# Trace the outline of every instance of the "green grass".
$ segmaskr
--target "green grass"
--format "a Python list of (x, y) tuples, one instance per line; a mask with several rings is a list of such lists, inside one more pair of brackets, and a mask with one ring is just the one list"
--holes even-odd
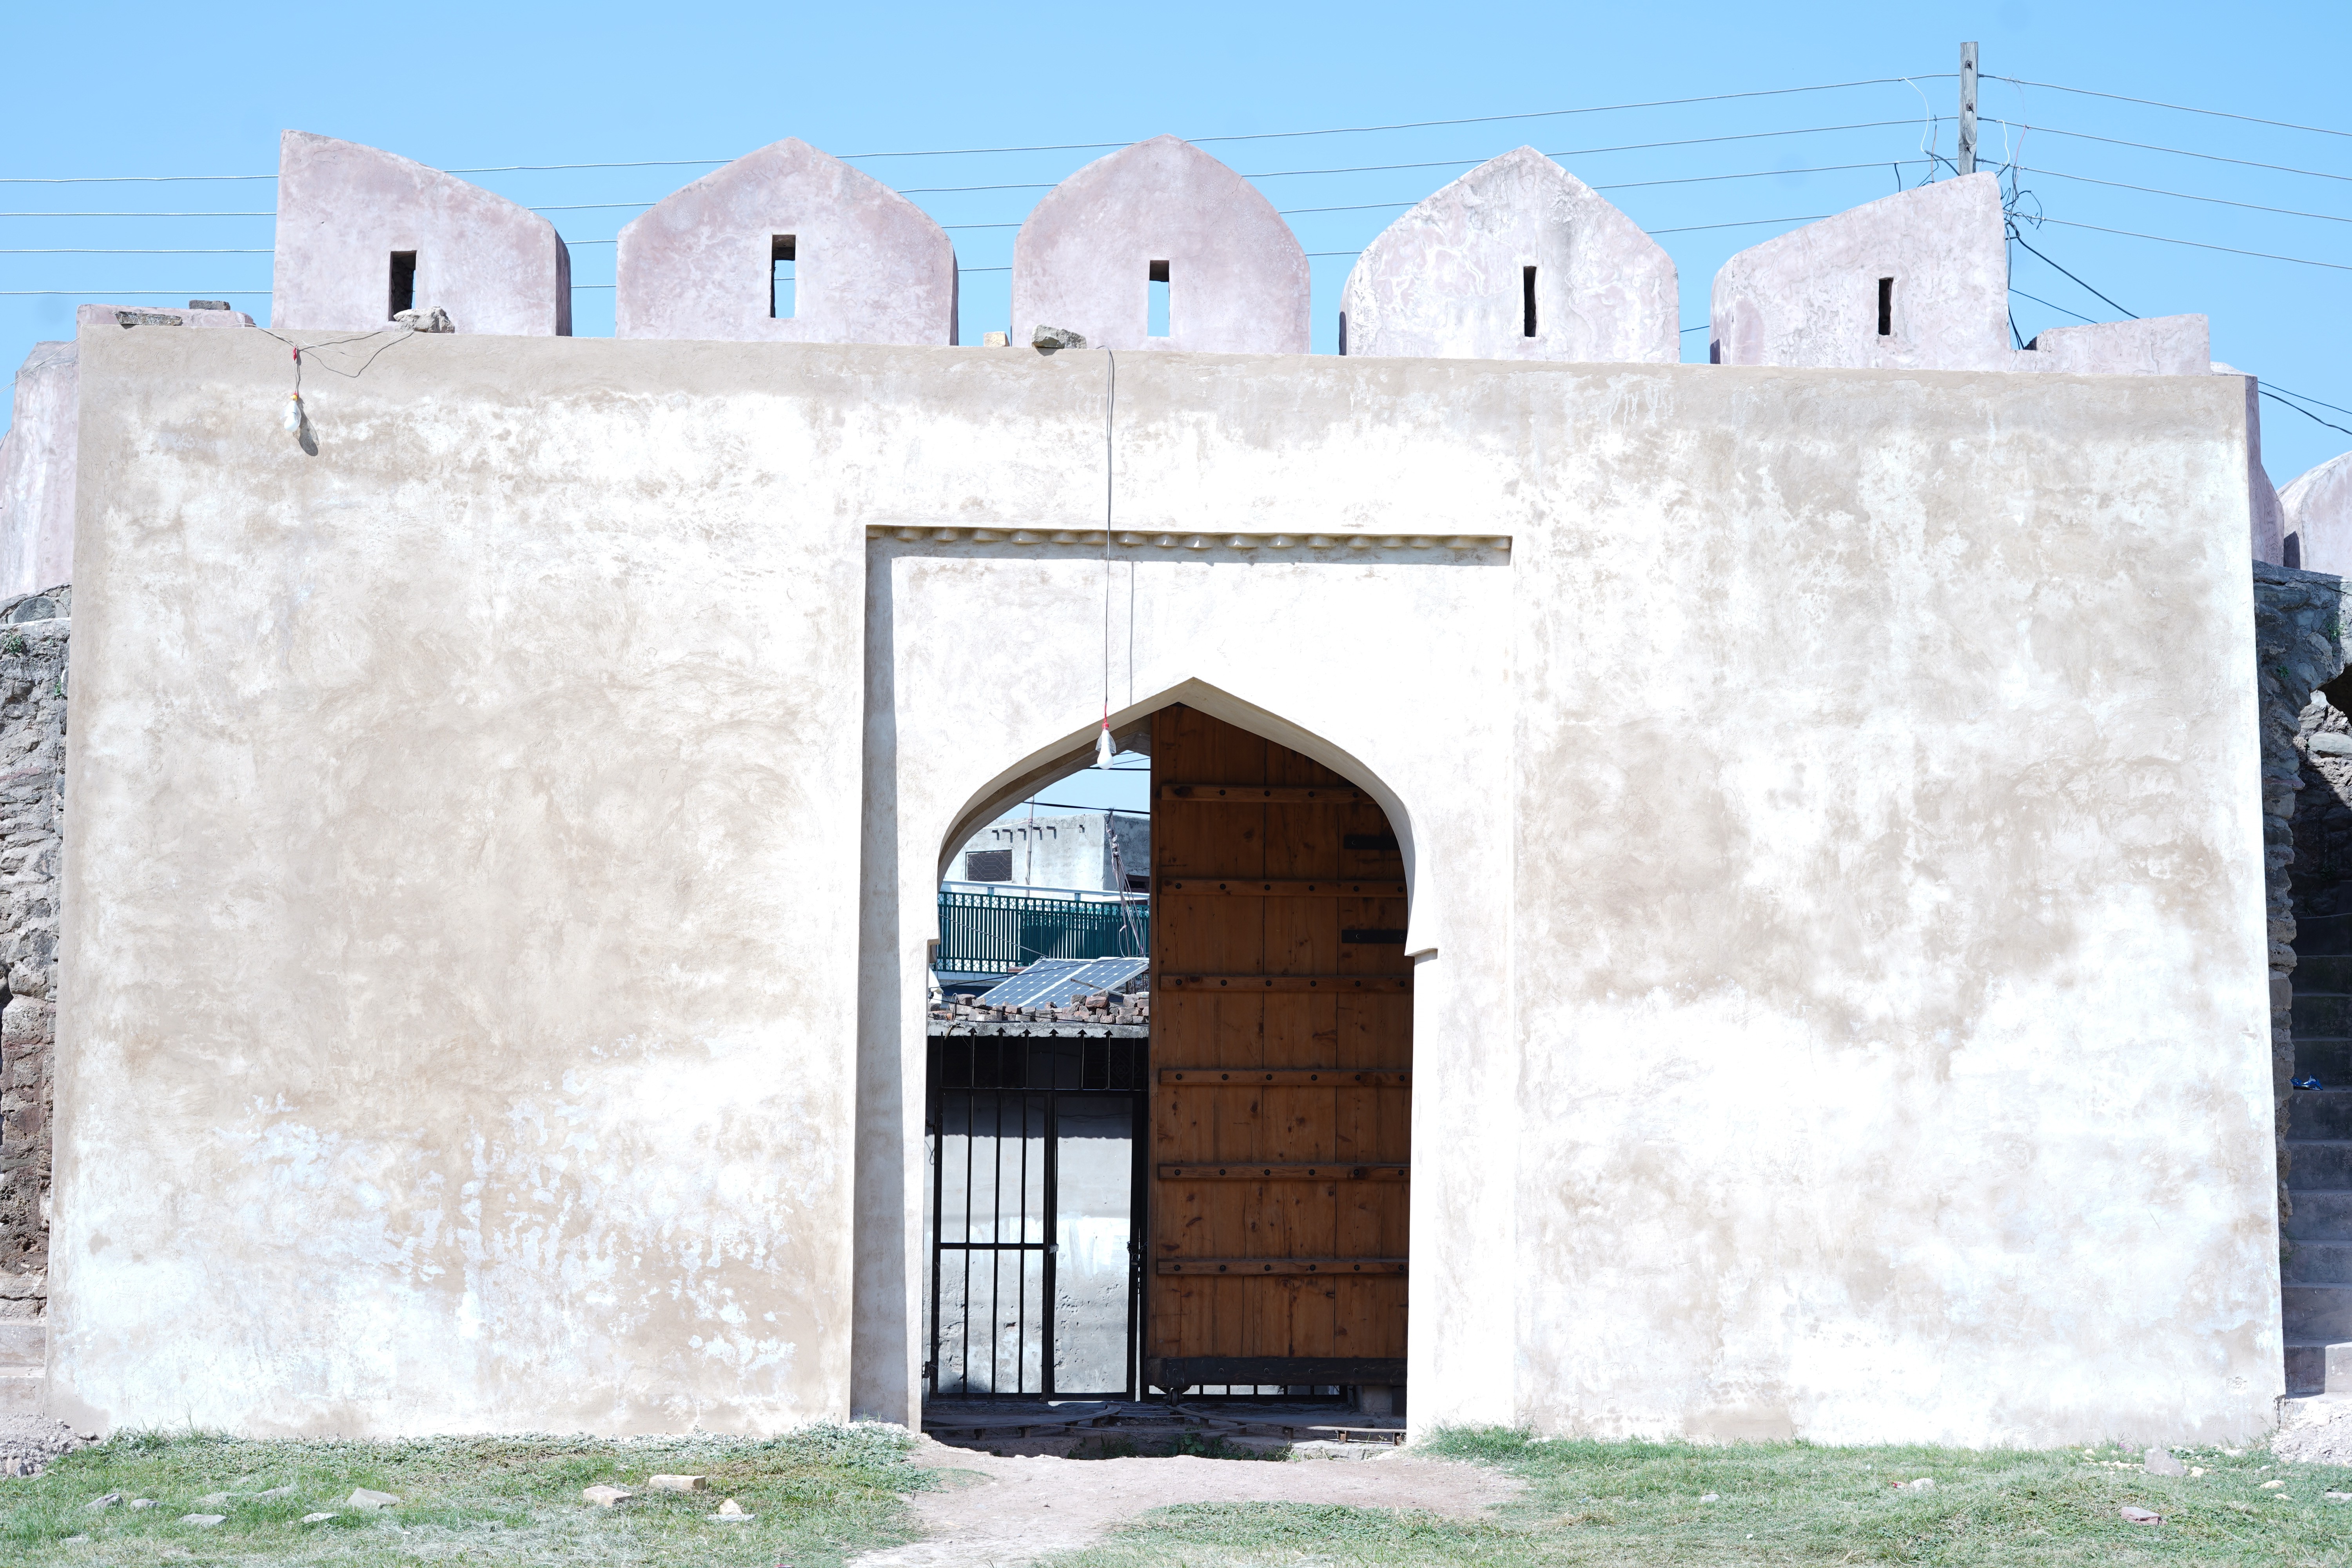
[[(2233, 1458), (2218, 1449), (2176, 1450), (2205, 1476), (2166, 1479), (2142, 1473), (2137, 1454), (2116, 1448), (1990, 1452), (1923, 1447), (1832, 1448), (1794, 1444), (1700, 1445), (1532, 1440), (1524, 1433), (1487, 1430), (1442, 1432), (1417, 1451), (1496, 1467), (1527, 1482), (1523, 1495), (1486, 1521), (1462, 1521), (1433, 1514), (1296, 1504), (1192, 1505), (1158, 1510), (1102, 1546), (1054, 1558), (1055, 1568), (1349, 1568), (1352, 1565), (1640, 1565), (1901, 1563), (2021, 1565), (2054, 1564), (2352, 1564), (2352, 1504), (2325, 1501), (2326, 1489), (2352, 1490), (2352, 1469), (2278, 1464), (2259, 1446)], [(2128, 1502), (2166, 1515), (2162, 1526), (2129, 1525), (2116, 1510)], [(1891, 1483), (1925, 1476), (1937, 1483), (1929, 1492), (1896, 1491)]]
[[(689, 1436), (614, 1441), (582, 1437), (458, 1437), (380, 1442), (240, 1439), (205, 1434), (132, 1433), (60, 1458), (40, 1478), (0, 1479), (0, 1563), (13, 1565), (215, 1564), (577, 1564), (588, 1568), (765, 1568), (781, 1562), (803, 1568), (836, 1564), (859, 1551), (911, 1538), (913, 1528), (900, 1494), (929, 1485), (929, 1476), (908, 1463), (906, 1435), (874, 1427), (815, 1427), (776, 1439)], [(643, 1495), (644, 1479), (663, 1472), (706, 1475), (707, 1494)], [(605, 1482), (640, 1489), (639, 1499), (609, 1510), (583, 1502), (582, 1489)], [(400, 1505), (372, 1513), (342, 1506), (355, 1487), (396, 1494)], [(758, 1517), (750, 1524), (721, 1524), (710, 1517), (728, 1496)], [(178, 1522), (189, 1512), (226, 1514), (226, 1522), (208, 1529)], [(94, 1514), (87, 1503), (112, 1490), (125, 1502)], [(292, 1496), (257, 1500), (249, 1494), (290, 1485)], [(334, 1520), (303, 1526), (303, 1515), (331, 1510)], [(162, 1507), (131, 1511), (133, 1498), (154, 1498)], [(245, 1495), (206, 1505), (199, 1500), (222, 1492)]]

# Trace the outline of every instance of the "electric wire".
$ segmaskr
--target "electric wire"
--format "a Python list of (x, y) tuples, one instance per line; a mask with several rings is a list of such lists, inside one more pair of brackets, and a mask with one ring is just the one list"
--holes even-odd
[(2301, 168), (2132, 141), (2017, 121), (2022, 129), (2046, 135), (2055, 135), (2242, 166), (2352, 184), (2352, 175)]
[(1985, 75), (1979, 79), (2005, 81), (2012, 85), (2099, 98), (2314, 133), (2352, 138), (2352, 131), (2310, 126), (2220, 110), (2182, 105), (2092, 89), (2048, 83), (2035, 82), (2011, 77)]
[(2258, 379), (2256, 384), (2258, 393), (2281, 404), (2326, 427), (2352, 436), (2352, 427), (2337, 425), (2318, 416), (2301, 406), (2289, 397), (2281, 395), (2271, 388), (2261, 384)]
[(2352, 271), (2352, 265), (2252, 250), (2208, 243), (2114, 228), (2062, 218), (2044, 216), (2034, 221), (2186, 247), (2336, 270)]
[[(1768, 89), (1756, 89), (1656, 100), (1451, 119), (1254, 133), (1236, 133), (1185, 138), (1195, 144), (1379, 132), (1494, 123), (1819, 92), (1916, 80), (1948, 79), (1955, 72), (1907, 78), (1894, 77)], [(843, 161), (910, 157), (985, 155), (1051, 152), (1116, 150), (1133, 142), (931, 149), (835, 154)], [(462, 167), (438, 171), (454, 174), (518, 172), (552, 172), (628, 168), (720, 166), (737, 158), (621, 161)], [(0, 177), (0, 184), (47, 184), (274, 180), (279, 177), (275, 174), (111, 176)]]
[(2176, 198), (2201, 202), (2285, 216), (2352, 224), (2352, 216), (2302, 211), (2140, 185), (2036, 167), (2032, 172), (2036, 177), (2052, 177)]

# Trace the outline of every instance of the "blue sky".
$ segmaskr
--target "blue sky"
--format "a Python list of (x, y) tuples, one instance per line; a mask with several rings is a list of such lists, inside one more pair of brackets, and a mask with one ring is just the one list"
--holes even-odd
[[(1958, 43), (1979, 39), (1988, 77), (1982, 97), (1987, 155), (2021, 154), (2023, 210), (2043, 217), (2013, 257), (2016, 322), (2023, 335), (2077, 320), (2202, 311), (2212, 319), (2215, 356), (2297, 394), (2352, 409), (2345, 348), (2352, 270), (2352, 138), (2116, 101), (2069, 87), (2352, 132), (2342, 73), (2352, 54), (2352, 5), (1999, 5), (1958, 10), (1916, 6), (1232, 5), (1202, 0), (1183, 6), (707, 5), (685, 13), (605, 5), (14, 8), (0, 178), (271, 174), (282, 127), (362, 141), (443, 168), (684, 160), (678, 166), (488, 172), (467, 177), (548, 213), (573, 247), (575, 282), (610, 284), (614, 235), (635, 212), (723, 160), (790, 134), (839, 154), (927, 153), (858, 160), (954, 228), (967, 342), (1003, 323), (1014, 227), (1052, 182), (1114, 145), (1166, 131), (1201, 140), (1257, 180), (1315, 256), (1315, 348), (1332, 351), (1338, 291), (1355, 252), (1401, 211), (1476, 161), (1526, 142), (1552, 154), (1660, 237), (1679, 265), (1685, 324), (1703, 324), (1711, 277), (1726, 258), (1804, 219), (1853, 205), (1927, 176), (1923, 142), (1951, 155)], [(147, 302), (226, 296), (263, 313), (274, 184), (261, 180), (0, 185), (0, 290), (68, 289), (63, 296), (0, 292), (0, 358), (15, 366), (37, 340), (69, 335), (75, 297)], [(2266, 403), (2265, 457), (2279, 483), (2352, 446), (2352, 436)], [(575, 293), (575, 331), (610, 332), (609, 289)], [(1527, 118), (1296, 137), (1272, 133), (1507, 115)], [(1875, 84), (1748, 98), (1715, 96), (1871, 80)]]

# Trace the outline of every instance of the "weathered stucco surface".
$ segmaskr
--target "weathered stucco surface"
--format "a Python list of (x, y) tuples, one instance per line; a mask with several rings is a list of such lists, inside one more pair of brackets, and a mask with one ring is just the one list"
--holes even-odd
[[(921, 209), (881, 183), (797, 139), (789, 138), (749, 154), (673, 194), (619, 231), (616, 262), (616, 334), (620, 337), (946, 345), (956, 342), (957, 269), (947, 233)], [(772, 315), (774, 245), (778, 236), (792, 236), (795, 247), (793, 314), (781, 320)]]
[(394, 252), (414, 252), (413, 306), (445, 309), (460, 334), (568, 335), (572, 327), (569, 250), (551, 224), (529, 209), (447, 174), (388, 152), (290, 129), (282, 134), (270, 323), (279, 330), (369, 331), (386, 325), (391, 315), (391, 258)]
[(2209, 320), (2203, 315), (2192, 314), (2053, 329), (2042, 331), (2014, 359), (2016, 368), (2063, 372), (2183, 375), (2209, 373), (2211, 359)]
[[(2002, 199), (1997, 176), (1982, 173), (1897, 193), (1783, 234), (1732, 257), (1717, 274), (1711, 300), (1714, 357), (1723, 364), (1960, 370), (2008, 369), (2012, 358), (2007, 315), (2008, 268), (2002, 237)], [(1879, 287), (1892, 278), (1888, 333), (1879, 333)]]
[(2304, 473), (2279, 492), (2283, 531), (2296, 536), (2300, 565), (2305, 570), (2341, 574), (2352, 571), (2352, 452), (2346, 453)]
[(835, 434), (741, 350), (427, 336), (310, 395), (315, 458), (276, 426), (286, 351), (256, 332), (85, 335), (79, 636), (68, 830), (57, 1212), (52, 1408), (104, 1422), (187, 1422), (253, 1431), (763, 1428), (846, 1412), (856, 859), (811, 854), (803, 826), (856, 813), (861, 542), (801, 474), (840, 466)]
[[(1056, 185), (1030, 214), (1016, 237), (1012, 278), (1013, 339), (1026, 344), (1040, 326), (1076, 330), (1096, 348), (1305, 354), (1308, 345), (1309, 272), (1303, 247), (1265, 196), (1228, 166), (1178, 137), (1161, 135), (1120, 150), (1085, 166)], [(1150, 293), (1153, 262), (1167, 262), (1168, 333), (1150, 336)]]
[[(1676, 271), (1668, 253), (1612, 205), (1533, 147), (1521, 147), (1480, 165), (1430, 196), (1383, 230), (1357, 259), (1343, 291), (1342, 352), (1347, 354), (1670, 363), (1680, 360)], [(1535, 267), (1536, 334), (1527, 334), (1525, 272)]]
[[(1182, 700), (1312, 753), (1375, 792), (1406, 843), (1417, 955), (1411, 1405), (1413, 1422), (1523, 1421), (1547, 1430), (2006, 1443), (2252, 1434), (2281, 1386), (2263, 870), (2241, 395), (2226, 379), (1716, 369), (1163, 354), (1120, 365), (1112, 718)], [(1103, 355), (814, 345), (421, 340), (315, 407), (320, 455), (305, 458), (267, 415), (284, 367), (238, 334), (134, 334), (83, 342), (89, 426), (134, 461), (84, 466), (53, 1309), (57, 1392), (97, 1418), (340, 1430), (766, 1424), (852, 1408), (906, 1418), (916, 1384), (922, 948), (942, 859), (979, 819), (1089, 746), (1101, 697)], [(863, 841), (811, 842), (803, 826), (856, 810), (863, 704)]]
[(0, 597), (10, 597), (68, 579), (71, 563), (77, 432), (78, 349), (72, 342), (37, 342), (19, 370), (15, 382), (12, 427), (0, 440)]

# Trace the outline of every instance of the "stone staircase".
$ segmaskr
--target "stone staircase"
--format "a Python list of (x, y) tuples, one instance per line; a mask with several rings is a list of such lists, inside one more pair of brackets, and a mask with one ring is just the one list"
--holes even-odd
[(2294, 1091), (2290, 1101), (2287, 1145), (2292, 1215), (2284, 1227), (2289, 1248), (2283, 1276), (2285, 1383), (2289, 1395), (2352, 1394), (2352, 915), (2327, 915), (2299, 920), (2296, 937), (2297, 965), (2293, 973), (2293, 1025), (2296, 1079), (2316, 1077), (2326, 1088)]
[(0, 1320), (0, 1417), (42, 1414), (46, 1369), (46, 1325), (41, 1320)]

